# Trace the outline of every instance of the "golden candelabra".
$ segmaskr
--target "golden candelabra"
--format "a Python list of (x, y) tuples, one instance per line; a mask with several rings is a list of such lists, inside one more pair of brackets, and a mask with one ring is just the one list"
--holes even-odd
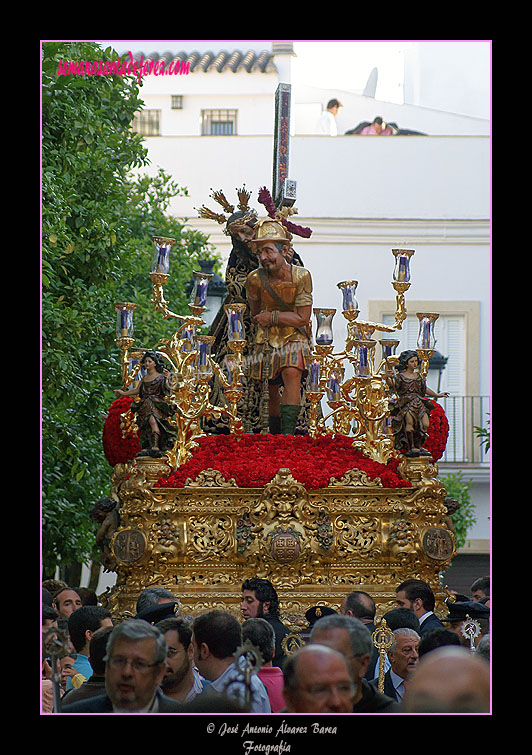
[[(175, 239), (152, 237), (155, 250), (150, 276), (152, 283), (152, 304), (165, 320), (174, 319), (180, 324), (170, 339), (160, 339), (154, 349), (168, 364), (170, 392), (165, 400), (176, 409), (169, 422), (176, 428), (176, 440), (172, 448), (164, 453), (169, 466), (174, 469), (188, 461), (197, 445), (197, 439), (203, 435), (202, 418), (217, 418), (223, 414), (228, 415), (231, 434), (243, 434), (243, 427), (237, 413), (237, 406), (242, 396), (243, 354), (246, 344), (243, 317), (246, 305), (239, 303), (224, 306), (228, 322), (228, 344), (233, 356), (226, 359), (224, 365), (219, 365), (210, 354), (214, 337), (198, 334), (197, 330), (206, 325), (201, 315), (206, 310), (207, 286), (213, 274), (194, 272), (194, 283), (189, 304), (190, 315), (179, 315), (171, 311), (165, 298), (163, 287), (169, 277), (169, 254)], [(123, 389), (129, 388), (141, 375), (141, 359), (147, 349), (133, 348), (133, 315), (136, 305), (126, 302), (116, 304), (117, 318), (117, 331), (116, 344), (122, 350), (121, 363)], [(223, 388), (227, 406), (215, 406), (210, 401), (210, 384), (215, 374)], [(129, 409), (123, 416), (123, 426), (126, 431), (136, 428), (132, 414)]]
[[(353, 445), (374, 461), (385, 463), (393, 456), (397, 456), (389, 419), (391, 391), (387, 381), (398, 361), (394, 352), (400, 341), (391, 339), (381, 339), (382, 359), (376, 364), (375, 349), (378, 342), (372, 338), (375, 331), (393, 333), (401, 329), (406, 316), (405, 294), (410, 286), (410, 260), (415, 251), (411, 250), (392, 249), (395, 260), (392, 285), (396, 293), (395, 321), (393, 325), (359, 320), (358, 302), (355, 297), (358, 281), (346, 280), (337, 284), (343, 295), (343, 315), (347, 322), (347, 336), (344, 349), (334, 354), (332, 321), (337, 309), (313, 308), (317, 323), (315, 345), (309, 369), (309, 388), (306, 393), (309, 404), (309, 434), (313, 437), (325, 433), (349, 435), (352, 429), (354, 437)], [(432, 313), (417, 313), (420, 324), (416, 351), (420, 360), (420, 373), (424, 379), (427, 375), (429, 359), (434, 355), (434, 324), (439, 315)], [(325, 394), (331, 412), (319, 416), (318, 408)], [(352, 375), (347, 376), (346, 364), (351, 367)]]

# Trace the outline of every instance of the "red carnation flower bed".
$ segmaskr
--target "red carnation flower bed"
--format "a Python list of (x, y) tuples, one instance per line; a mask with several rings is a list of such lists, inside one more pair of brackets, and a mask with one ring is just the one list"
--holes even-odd
[(290, 468), (293, 477), (309, 489), (328, 487), (331, 476), (340, 479), (348, 470), (356, 468), (365, 471), (370, 479), (380, 478), (384, 487), (411, 487), (410, 482), (403, 480), (397, 473), (397, 460), (392, 460), (386, 465), (371, 461), (352, 447), (353, 439), (346, 436), (326, 436), (314, 439), (303, 435), (293, 436), (252, 434), (238, 437), (230, 435), (206, 436), (198, 439), (199, 446), (192, 458), (168, 477), (159, 479), (156, 487), (182, 487), (187, 478), (195, 479), (200, 472), (208, 468), (218, 470), (226, 480), (233, 478), (239, 487), (261, 487), (269, 483), (280, 468)]
[(133, 399), (130, 397), (120, 397), (114, 401), (109, 410), (108, 415), (105, 421), (103, 431), (103, 444), (104, 454), (109, 464), (114, 467), (117, 463), (125, 463), (135, 457), (137, 453), (141, 450), (138, 437), (138, 432), (133, 433), (129, 433), (123, 438), (120, 415), (126, 412), (129, 408)]
[(443, 456), (446, 446), (449, 433), (449, 423), (442, 406), (433, 400), (433, 408), (430, 413), (430, 422), (428, 430), (428, 437), (424, 445), (425, 449), (431, 452), (434, 461), (438, 461)]
[[(386, 464), (380, 464), (369, 459), (352, 447), (353, 438), (341, 435), (325, 436), (314, 439), (304, 435), (293, 436), (249, 434), (239, 437), (231, 435), (210, 435), (198, 439), (198, 446), (191, 459), (166, 478), (159, 478), (156, 487), (183, 487), (187, 478), (195, 479), (202, 470), (210, 468), (218, 470), (226, 480), (233, 478), (239, 487), (261, 487), (269, 483), (280, 468), (289, 468), (294, 478), (308, 489), (328, 487), (331, 476), (340, 480), (349, 469), (362, 469), (372, 480), (379, 477), (384, 487), (410, 487), (411, 483), (401, 478), (397, 473), (398, 459), (392, 459)], [(122, 397), (113, 402), (104, 426), (103, 443), (105, 456), (111, 466), (132, 460), (140, 449), (137, 433), (130, 433), (123, 439), (120, 415), (128, 411), (132, 398)], [(431, 452), (436, 462), (443, 454), (449, 430), (448, 421), (440, 405), (434, 402), (434, 408), (430, 416), (429, 436), (424, 447)]]

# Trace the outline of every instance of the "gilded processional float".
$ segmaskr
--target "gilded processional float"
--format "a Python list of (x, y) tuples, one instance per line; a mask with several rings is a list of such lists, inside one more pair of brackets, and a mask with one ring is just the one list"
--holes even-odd
[[(246, 333), (244, 301), (229, 301), (224, 308), (226, 347), (222, 364), (211, 351), (214, 336), (202, 334), (209, 273), (195, 273), (188, 314), (173, 314), (164, 296), (173, 239), (153, 237), (154, 253), (151, 274), (154, 309), (166, 320), (175, 321), (175, 333), (150, 349), (136, 348), (133, 333), (134, 302), (116, 303), (117, 345), (121, 353), (122, 387), (110, 409), (104, 426), (104, 452), (112, 468), (110, 507), (100, 515), (98, 536), (104, 568), (117, 574), (116, 584), (100, 597), (118, 619), (134, 616), (137, 597), (148, 586), (169, 588), (181, 601), (183, 613), (194, 615), (213, 608), (225, 608), (240, 617), (241, 584), (253, 575), (271, 580), (280, 597), (283, 618), (294, 627), (305, 628), (304, 612), (314, 605), (327, 605), (338, 611), (345, 595), (357, 589), (371, 593), (377, 605), (377, 618), (395, 605), (395, 587), (412, 576), (430, 583), (436, 597), (436, 614), (445, 615), (447, 591), (439, 582), (456, 549), (446, 490), (438, 477), (437, 461), (443, 455), (448, 431), (446, 415), (425, 384), (429, 360), (434, 353), (436, 313), (418, 313), (419, 335), (415, 350), (396, 356), (398, 341), (393, 338), (406, 318), (405, 293), (409, 290), (412, 250), (393, 249), (393, 287), (397, 299), (394, 325), (362, 321), (356, 298), (357, 280), (338, 282), (341, 313), (347, 324), (346, 344), (335, 350), (332, 322), (337, 309), (314, 308), (315, 330), (304, 395), (308, 418), (306, 433), (292, 435), (246, 432), (238, 412), (244, 390), (251, 333)], [(428, 408), (426, 426), (401, 433), (401, 385), (417, 380), (419, 398)], [(220, 435), (205, 431), (214, 418), (225, 418), (228, 431)], [(214, 379), (220, 387), (217, 404), (211, 401)], [(160, 422), (155, 428), (149, 414), (155, 405)]]

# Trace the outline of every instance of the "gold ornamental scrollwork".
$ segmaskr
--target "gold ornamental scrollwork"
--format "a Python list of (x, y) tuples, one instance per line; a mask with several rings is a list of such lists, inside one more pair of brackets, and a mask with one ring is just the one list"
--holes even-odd
[(344, 596), (356, 588), (370, 592), (379, 607), (393, 602), (395, 586), (413, 574), (432, 585), (439, 606), (442, 598), (438, 575), (449, 561), (452, 533), (446, 522), (447, 511), (437, 485), (431, 485), (430, 466), (424, 463), (417, 467), (419, 480), (411, 488), (385, 489), (360, 475), (358, 485), (337, 485), (318, 490), (306, 490), (287, 469), (280, 470), (264, 488), (239, 488), (211, 471), (182, 488), (155, 487), (147, 477), (145, 465), (133, 464), (124, 480), (123, 469), (118, 476), (121, 501), (119, 531), (124, 532), (118, 542), (117, 581), (118, 599), (113, 599), (118, 613), (134, 609), (135, 596), (148, 585), (173, 585), (188, 614), (193, 606), (221, 604), (239, 614), (240, 586), (250, 573), (271, 580), (282, 599), (282, 609), (291, 606), (302, 613), (322, 601), (339, 606)]
[(367, 557), (373, 559), (378, 558), (381, 552), (380, 541), (380, 524), (378, 519), (366, 517), (355, 517), (351, 518), (337, 517), (334, 522), (334, 529), (336, 533), (337, 551), (338, 557), (348, 559)]
[(195, 479), (187, 478), (184, 483), (185, 487), (238, 487), (234, 478), (226, 480), (218, 470), (208, 468), (199, 473)]
[(358, 469), (354, 469), (347, 471), (341, 479), (330, 477), (329, 487), (342, 486), (359, 486), (372, 487), (376, 486), (383, 487), (382, 482), (379, 477), (372, 480), (368, 475), (366, 471)]
[(187, 553), (196, 561), (200, 561), (217, 558), (217, 554), (222, 554), (235, 549), (235, 536), (233, 522), (230, 517), (222, 516), (198, 516), (188, 522), (187, 537), (189, 547)]
[(301, 519), (301, 508), (306, 502), (308, 497), (305, 487), (300, 483), (294, 479), (289, 469), (281, 468), (274, 477), (271, 482), (265, 485), (262, 502), (263, 508), (266, 512), (266, 521), (271, 521), (277, 519), (282, 522), (292, 518)]

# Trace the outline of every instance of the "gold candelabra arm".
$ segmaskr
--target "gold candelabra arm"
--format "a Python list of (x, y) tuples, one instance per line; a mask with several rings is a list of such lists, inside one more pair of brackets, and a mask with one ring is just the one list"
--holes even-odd
[(169, 276), (161, 273), (151, 273), (150, 276), (153, 284), (152, 289), (152, 303), (156, 312), (160, 312), (165, 320), (172, 319), (176, 319), (182, 323), (178, 331), (179, 332), (184, 328), (191, 325), (204, 326), (206, 322), (199, 316), (205, 308), (195, 308), (191, 315), (184, 316), (175, 313), (171, 311), (166, 300), (165, 301), (163, 286)]
[(311, 438), (316, 438), (322, 428), (323, 422), (318, 420), (318, 407), (324, 394), (324, 391), (318, 390), (308, 390), (304, 393), (306, 398), (309, 403), (308, 420), (308, 433)]
[(426, 379), (428, 372), (430, 359), (434, 356), (435, 351), (432, 349), (416, 349), (417, 353), (421, 363), (419, 370), (420, 374), (423, 379)]
[(396, 301), (395, 324), (394, 331), (395, 329), (402, 330), (402, 324), (407, 316), (404, 293), (410, 288), (410, 283), (405, 281), (394, 281), (392, 285), (396, 291)]
[(128, 380), (129, 364), (129, 349), (134, 345), (134, 339), (126, 336), (122, 336), (114, 340), (121, 351), (121, 379), (124, 390), (127, 390), (132, 381)]

